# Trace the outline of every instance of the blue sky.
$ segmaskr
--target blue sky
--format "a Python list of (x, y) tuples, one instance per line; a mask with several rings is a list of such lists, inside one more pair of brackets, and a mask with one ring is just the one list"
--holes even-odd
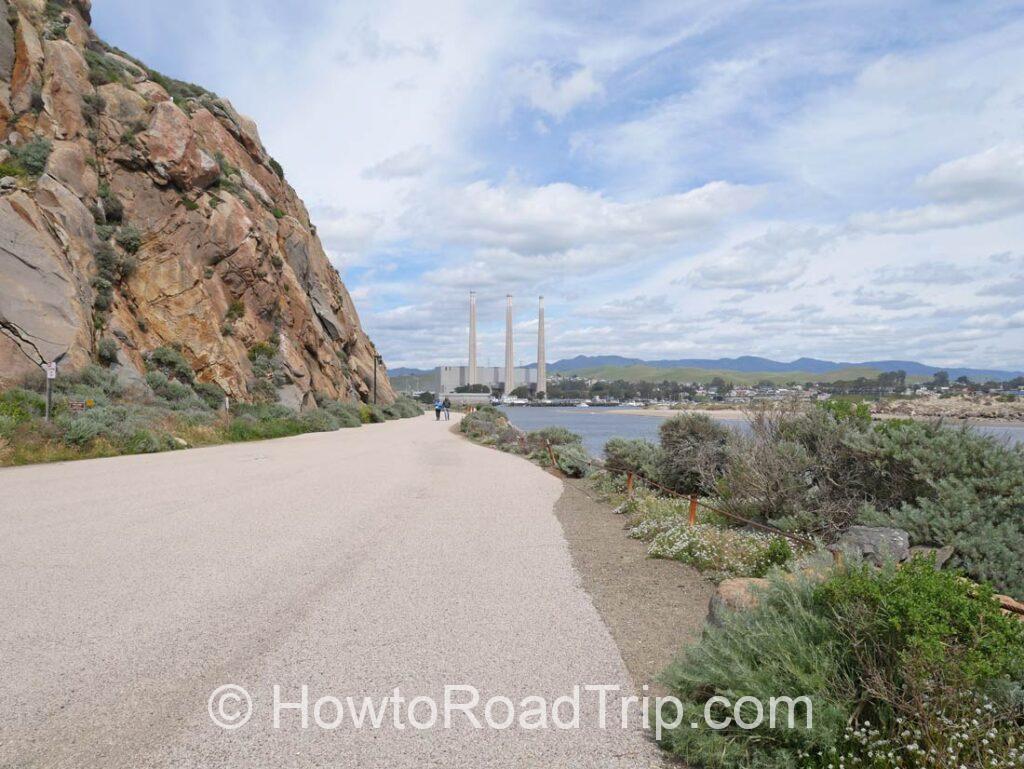
[(911, 358), (941, 365), (963, 364), (1024, 369), (1024, 14), (1020, 2), (893, 2), (677, 0), (673, 2), (329, 2), (309, 0), (94, 0), (94, 26), (103, 37), (172, 76), (202, 83), (257, 119), (265, 143), (307, 203), (327, 249), (355, 298), (364, 324), (392, 367), (465, 360), (466, 294), (474, 288), (479, 294), (481, 356), (502, 362), (504, 294), (516, 296), (518, 360), (534, 356), (536, 295), (546, 295), (550, 359), (600, 352), (654, 358), (757, 354), (786, 360), (804, 355), (836, 359)]

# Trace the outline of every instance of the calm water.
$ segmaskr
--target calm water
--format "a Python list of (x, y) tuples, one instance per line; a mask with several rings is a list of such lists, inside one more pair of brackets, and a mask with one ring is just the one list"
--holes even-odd
[[(593, 456), (600, 456), (607, 440), (613, 437), (632, 438), (643, 438), (657, 443), (659, 427), (664, 417), (653, 415), (617, 414), (606, 408), (576, 408), (502, 407), (513, 425), (527, 431), (550, 426), (564, 427), (582, 436), (586, 448)], [(1024, 426), (984, 426), (975, 426), (978, 431), (1017, 443), (1024, 443)], [(722, 419), (721, 423), (739, 430), (746, 429), (746, 420)]]

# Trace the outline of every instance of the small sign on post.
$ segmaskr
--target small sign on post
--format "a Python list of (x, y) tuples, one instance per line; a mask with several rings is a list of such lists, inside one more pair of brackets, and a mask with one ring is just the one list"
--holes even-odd
[(52, 382), (57, 378), (57, 361), (51, 361), (42, 365), (46, 378), (46, 394), (45, 421), (49, 422), (51, 418), (52, 408)]

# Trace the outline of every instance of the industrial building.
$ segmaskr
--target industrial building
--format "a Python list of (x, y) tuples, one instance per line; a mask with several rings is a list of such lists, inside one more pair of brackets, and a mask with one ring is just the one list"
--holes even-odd
[[(533, 393), (546, 391), (543, 383), (546, 382), (544, 297), (539, 298), (537, 350), (538, 354), (536, 367), (514, 367), (513, 303), (511, 294), (506, 296), (506, 328), (505, 367), (481, 367), (477, 365), (476, 293), (470, 292), (468, 366), (456, 365), (440, 366), (435, 369), (435, 389), (438, 394), (452, 396), (457, 388), (476, 384), (485, 385), (495, 390), (503, 391), (506, 395), (516, 388), (527, 385)], [(512, 371), (511, 383), (506, 378), (506, 371)]]

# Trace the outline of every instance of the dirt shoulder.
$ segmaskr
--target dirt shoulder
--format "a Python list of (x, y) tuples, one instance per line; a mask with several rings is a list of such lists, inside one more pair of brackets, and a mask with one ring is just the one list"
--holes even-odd
[(628, 538), (624, 530), (625, 518), (612, 512), (612, 507), (577, 489), (578, 481), (566, 481), (563, 494), (554, 508), (571, 551), (574, 565), (595, 605), (617, 643), (622, 657), (638, 688), (648, 683), (654, 693), (666, 691), (654, 682), (684, 645), (699, 638), (704, 623), (713, 586), (696, 571), (680, 563), (646, 558), (646, 544)]

